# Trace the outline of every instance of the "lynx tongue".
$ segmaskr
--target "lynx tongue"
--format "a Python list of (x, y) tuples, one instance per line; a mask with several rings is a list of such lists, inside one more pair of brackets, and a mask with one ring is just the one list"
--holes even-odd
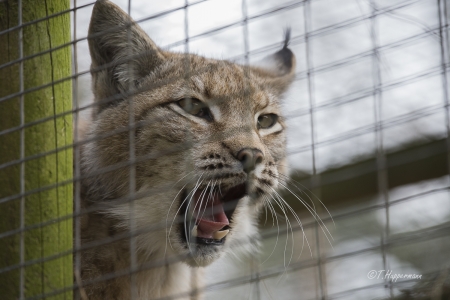
[(214, 192), (211, 196), (206, 190), (202, 195), (202, 191), (197, 191), (194, 195), (194, 216), (196, 220), (197, 227), (196, 228), (197, 233), (197, 237), (211, 239), (216, 239), (221, 235), (217, 233), (225, 226), (229, 225), (229, 221), (224, 211), (223, 205), (221, 202), (218, 194)]

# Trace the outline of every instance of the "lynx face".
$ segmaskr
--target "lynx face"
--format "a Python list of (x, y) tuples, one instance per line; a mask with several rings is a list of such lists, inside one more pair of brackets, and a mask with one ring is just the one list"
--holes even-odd
[[(87, 138), (92, 140), (84, 146), (82, 154), (82, 172), (87, 178), (83, 183), (90, 201), (105, 204), (102, 213), (116, 221), (116, 228), (123, 230), (138, 230), (137, 243), (138, 251), (143, 257), (181, 255), (187, 264), (204, 266), (218, 258), (228, 247), (240, 244), (247, 245), (255, 238), (258, 212), (278, 186), (278, 176), (284, 166), (285, 152), (285, 125), (280, 110), (280, 98), (293, 79), (296, 59), (287, 47), (288, 37), (284, 48), (266, 59), (267, 68), (242, 66), (225, 61), (209, 59), (194, 55), (172, 53), (159, 49), (137, 24), (115, 5), (107, 1), (97, 1), (91, 18), (89, 43), (92, 62), (93, 88), (97, 104)], [(117, 201), (131, 196), (135, 201)]]

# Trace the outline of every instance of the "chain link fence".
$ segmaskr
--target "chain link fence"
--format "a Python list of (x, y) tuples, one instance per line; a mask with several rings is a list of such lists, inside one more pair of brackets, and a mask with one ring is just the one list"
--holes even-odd
[[(285, 28), (290, 28), (290, 47), (296, 58), (295, 80), (283, 98), (282, 111), (287, 127), (287, 149), (289, 176), (279, 178), (283, 187), (259, 215), (259, 236), (239, 242), (246, 245), (260, 242), (259, 251), (244, 255), (232, 247), (227, 255), (204, 269), (204, 284), (192, 284), (190, 293), (164, 296), (160, 299), (210, 299), (450, 299), (450, 258), (449, 136), (450, 130), (448, 85), (449, 49), (449, 3), (445, 0), (306, 0), (300, 1), (214, 0), (128, 1), (113, 1), (134, 19), (165, 52), (193, 53), (246, 65), (252, 65), (283, 47)], [(118, 100), (112, 97), (93, 102), (88, 40), (98, 36), (88, 36), (88, 27), (95, 1), (45, 1), (39, 4), (24, 0), (10, 1), (0, 1), (0, 177), (0, 286), (6, 299), (89, 299), (89, 287), (126, 277), (136, 284), (136, 274), (166, 265), (175, 264), (186, 257), (177, 256), (140, 264), (132, 250), (126, 267), (83, 280), (83, 255), (126, 241), (131, 249), (139, 248), (136, 238), (166, 226), (156, 222), (149, 228), (138, 228), (131, 213), (130, 230), (113, 232), (97, 240), (83, 241), (82, 230), (87, 215), (95, 214), (100, 206), (84, 204), (83, 175), (80, 164), (83, 158), (82, 148), (115, 134), (126, 133), (130, 155), (125, 164), (93, 169), (99, 174), (129, 169), (129, 194), (117, 200), (132, 207), (141, 196), (135, 176), (141, 166), (154, 157), (136, 157), (136, 131), (152, 123), (139, 123), (131, 112), (125, 126), (101, 136), (84, 136), (92, 124), (90, 118), (101, 106)], [(190, 148), (179, 149), (168, 145), (161, 157)], [(135, 291), (129, 298), (142, 299)], [(133, 90), (127, 95), (137, 97), (138, 91)]]

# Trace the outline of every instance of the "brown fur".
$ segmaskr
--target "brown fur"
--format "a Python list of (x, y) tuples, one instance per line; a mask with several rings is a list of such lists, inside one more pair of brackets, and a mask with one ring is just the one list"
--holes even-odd
[[(160, 50), (131, 18), (109, 1), (97, 1), (94, 7), (89, 33), (89, 43), (92, 62), (93, 89), (97, 105), (85, 137), (87, 141), (82, 148), (81, 170), (82, 174), (83, 208), (91, 211), (82, 218), (82, 245), (87, 249), (82, 252), (82, 271), (83, 287), (90, 299), (131, 299), (133, 282), (136, 299), (152, 299), (186, 292), (184, 299), (197, 299), (188, 295), (191, 290), (201, 287), (201, 267), (206, 266), (218, 258), (231, 247), (239, 247), (250, 250), (248, 242), (256, 236), (256, 218), (265, 198), (278, 186), (277, 178), (285, 158), (285, 127), (280, 110), (280, 98), (292, 81), (295, 67), (295, 58), (287, 46), (267, 59), (269, 67), (254, 67), (242, 66), (225, 61), (208, 59), (199, 56), (173, 53)], [(223, 246), (214, 246), (189, 250), (180, 238), (180, 230), (176, 224), (167, 230), (177, 216), (181, 201), (179, 191), (194, 187), (198, 181), (203, 188), (214, 179), (223, 191), (246, 182), (249, 195), (240, 200), (230, 222), (230, 231)], [(186, 97), (199, 99), (208, 104), (215, 120), (209, 121), (190, 115), (175, 103)], [(256, 149), (262, 153), (263, 159), (253, 172), (245, 172), (237, 154), (243, 149)], [(280, 116), (274, 129), (257, 129), (257, 115), (269, 113)], [(140, 232), (135, 236), (137, 270), (130, 276), (130, 241), (127, 235), (132, 230)], [(130, 195), (130, 182), (135, 185)], [(131, 157), (136, 157), (136, 163), (130, 162)], [(135, 145), (130, 153), (130, 141)], [(130, 203), (129, 195), (135, 200)]]

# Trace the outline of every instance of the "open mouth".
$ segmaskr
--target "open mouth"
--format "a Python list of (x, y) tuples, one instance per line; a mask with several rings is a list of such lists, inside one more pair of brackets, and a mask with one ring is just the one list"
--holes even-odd
[(229, 225), (239, 200), (246, 195), (246, 184), (244, 183), (233, 187), (224, 192), (217, 188), (213, 188), (199, 189), (189, 196), (185, 190), (183, 199), (190, 199), (183, 202), (180, 209), (180, 215), (186, 220), (181, 223), (181, 237), (187, 243), (194, 243), (206, 245), (222, 245), (230, 229)]

